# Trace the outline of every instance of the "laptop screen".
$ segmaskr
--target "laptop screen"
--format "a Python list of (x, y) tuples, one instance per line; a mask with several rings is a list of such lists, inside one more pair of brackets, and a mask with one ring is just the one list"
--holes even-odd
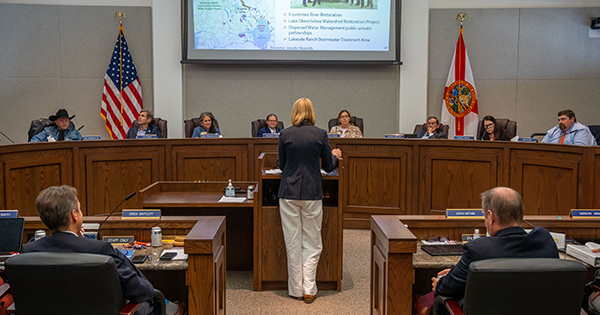
[(17, 252), (21, 251), (22, 243), (22, 239), (24, 228), (24, 218), (4, 218), (0, 220), (0, 253)]

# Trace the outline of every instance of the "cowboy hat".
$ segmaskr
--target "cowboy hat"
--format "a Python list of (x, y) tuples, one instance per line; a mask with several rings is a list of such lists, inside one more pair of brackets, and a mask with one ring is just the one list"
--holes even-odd
[(62, 118), (66, 117), (70, 119), (70, 120), (74, 118), (76, 116), (74, 115), (70, 117), (69, 117), (68, 113), (66, 109), (59, 109), (56, 114), (57, 115), (51, 115), (49, 118), (49, 120), (54, 121), (58, 119), (58, 118)]

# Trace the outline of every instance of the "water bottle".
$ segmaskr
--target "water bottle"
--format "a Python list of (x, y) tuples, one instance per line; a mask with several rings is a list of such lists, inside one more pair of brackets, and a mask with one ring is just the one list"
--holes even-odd
[(480, 236), (479, 229), (475, 229), (473, 236), (473, 240), (475, 240), (479, 238), (480, 238)]
[(235, 197), (235, 189), (232, 184), (231, 179), (229, 179), (229, 182), (227, 188), (226, 186), (225, 196), (228, 197)]

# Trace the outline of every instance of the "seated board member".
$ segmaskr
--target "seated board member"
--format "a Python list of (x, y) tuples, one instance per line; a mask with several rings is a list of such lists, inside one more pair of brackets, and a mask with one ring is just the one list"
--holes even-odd
[(81, 140), (82, 136), (81, 136), (80, 132), (70, 125), (70, 120), (76, 116), (74, 115), (69, 117), (68, 113), (66, 109), (59, 109), (56, 114), (49, 117), (49, 120), (55, 122), (46, 128), (42, 131), (31, 138), (30, 142), (47, 142), (62, 141)]
[(581, 145), (592, 146), (597, 144), (595, 139), (588, 127), (578, 122), (573, 111), (571, 110), (563, 110), (558, 113), (558, 120), (559, 124), (548, 131), (545, 137), (543, 138), (542, 143), (555, 143), (562, 144)]
[[(27, 244), (23, 248), (22, 253), (37, 252), (71, 252), (107, 255), (113, 258), (116, 264), (124, 297), (131, 302), (142, 304), (136, 314), (140, 315), (149, 314), (153, 311), (152, 300), (155, 291), (152, 285), (124, 254), (117, 250), (109, 243), (83, 237), (83, 213), (81, 212), (76, 189), (67, 185), (50, 187), (40, 192), (35, 202), (37, 211), (42, 221), (51, 231), (52, 235)], [(167, 314), (176, 314), (181, 312), (175, 303), (167, 303)]]
[(260, 129), (257, 133), (257, 137), (263, 137), (263, 134), (270, 134), (268, 133), (276, 134), (280, 133), (281, 129), (277, 127), (278, 121), (278, 117), (274, 114), (269, 114), (266, 119), (267, 126), (264, 127)]
[(511, 137), (506, 129), (498, 127), (496, 119), (493, 116), (489, 115), (482, 119), (483, 128), (483, 132), (478, 140), (495, 141), (511, 141)]
[(351, 117), (352, 117), (348, 110), (342, 110), (338, 115), (338, 125), (332, 127), (329, 133), (332, 134), (339, 134), (341, 138), (362, 138), (363, 136), (361, 130), (355, 125), (350, 123)]
[(422, 130), (417, 136), (417, 138), (426, 139), (446, 139), (446, 136), (443, 131), (439, 129), (440, 126), (439, 121), (436, 116), (432, 116), (428, 117), (426, 126), (427, 128), (426, 130)]
[(218, 127), (217, 129), (213, 123), (214, 119), (214, 117), (211, 113), (207, 112), (203, 112), (200, 116), (201, 121), (202, 125), (195, 128), (194, 127), (192, 138), (198, 138), (203, 134), (219, 134), (220, 136), (220, 131)]
[(153, 115), (151, 111), (146, 109), (142, 109), (140, 113), (137, 121), (138, 123), (137, 127), (135, 124), (128, 130), (127, 134), (126, 139), (137, 139), (137, 137), (141, 135), (154, 134), (159, 138), (161, 138), (161, 133), (158, 127), (149, 123), (154, 119)]

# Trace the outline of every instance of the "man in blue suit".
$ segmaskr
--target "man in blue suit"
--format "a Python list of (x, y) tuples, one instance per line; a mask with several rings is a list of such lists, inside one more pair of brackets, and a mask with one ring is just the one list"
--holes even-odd
[(464, 245), (463, 254), (459, 262), (453, 268), (444, 270), (438, 273), (441, 278), (432, 278), (432, 285), (435, 296), (441, 295), (454, 298), (458, 300), (464, 298), (468, 269), (471, 262), (487, 259), (498, 258), (559, 258), (558, 251), (552, 237), (548, 231), (541, 227), (537, 227), (528, 233), (520, 226), (523, 220), (523, 208), (521, 196), (517, 191), (506, 187), (496, 187), (481, 194), (486, 229), (491, 237), (487, 237), (474, 240)]
[(161, 138), (161, 133), (158, 127), (153, 125), (150, 122), (154, 119), (153, 115), (151, 111), (146, 109), (142, 109), (140, 113), (139, 117), (137, 121), (138, 125), (134, 125), (128, 130), (127, 134), (126, 139), (136, 139), (140, 135), (156, 134), (158, 138)]
[(263, 134), (273, 133), (274, 134), (279, 134), (281, 130), (281, 129), (277, 127), (278, 121), (278, 117), (274, 114), (269, 114), (266, 120), (267, 126), (264, 127), (260, 129), (257, 133), (257, 137), (263, 137)]

